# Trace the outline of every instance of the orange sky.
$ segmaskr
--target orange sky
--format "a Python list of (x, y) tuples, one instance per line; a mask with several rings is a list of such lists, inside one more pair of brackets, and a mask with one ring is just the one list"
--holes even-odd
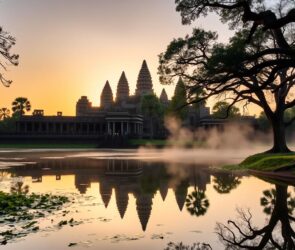
[[(19, 96), (25, 96), (31, 101), (33, 109), (44, 109), (46, 115), (54, 114), (58, 111), (62, 111), (64, 115), (75, 115), (75, 103), (81, 95), (87, 95), (94, 105), (99, 105), (100, 94), (105, 82), (109, 80), (114, 93), (121, 73), (125, 69), (132, 95), (134, 93), (137, 77), (142, 61), (146, 59), (152, 75), (155, 91), (159, 95), (163, 87), (159, 82), (157, 73), (158, 61), (158, 55), (165, 50), (170, 41), (174, 38), (183, 36), (191, 32), (192, 28), (196, 26), (219, 31), (220, 41), (225, 41), (229, 35), (228, 27), (221, 24), (217, 17), (212, 16), (197, 21), (191, 26), (182, 26), (179, 13), (175, 12), (175, 5), (173, 0), (151, 0), (145, 1), (129, 0), (10, 0), (1, 0), (0, 5), (0, 15), (1, 25), (8, 31), (17, 38), (17, 44), (13, 51), (20, 54), (20, 65), (16, 67), (11, 67), (5, 75), (14, 81), (10, 88), (1, 87), (0, 107), (10, 107), (13, 100)], [(175, 88), (169, 85), (166, 89), (170, 98)]]

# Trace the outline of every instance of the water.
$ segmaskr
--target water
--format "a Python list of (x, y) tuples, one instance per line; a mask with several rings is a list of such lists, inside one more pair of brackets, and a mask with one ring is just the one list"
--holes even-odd
[[(73, 203), (67, 204), (64, 209), (37, 220), (40, 230), (8, 242), (2, 249), (67, 249), (70, 243), (76, 243), (72, 248), (78, 249), (165, 249), (169, 242), (182, 242), (188, 246), (197, 242), (209, 244), (214, 249), (225, 249), (225, 241), (220, 238), (218, 232), (227, 240), (233, 240), (230, 231), (219, 223), (227, 224), (229, 219), (237, 242), (244, 237), (234, 226), (238, 225), (242, 232), (252, 235), (255, 229), (256, 238), (243, 241), (242, 246), (258, 245), (264, 240), (270, 244), (282, 244), (288, 241), (294, 244), (294, 226), (295, 190), (292, 185), (283, 185), (249, 175), (225, 172), (212, 168), (212, 163), (189, 161), (182, 165), (179, 161), (168, 161), (154, 153), (143, 153), (139, 155), (134, 151), (78, 151), (70, 152), (50, 151), (32, 151), (24, 150), (19, 152), (9, 151), (1, 152), (0, 190), (8, 192), (13, 185), (20, 181), (29, 186), (29, 192), (58, 194), (70, 197)], [(59, 227), (58, 223), (62, 220), (68, 220), (72, 218), (77, 222), (74, 226), (66, 225)], [(285, 229), (283, 239), (281, 227)], [(273, 241), (278, 243), (271, 243), (271, 232)], [(249, 225), (247, 219), (251, 216)], [(240, 161), (234, 157), (235, 161)]]

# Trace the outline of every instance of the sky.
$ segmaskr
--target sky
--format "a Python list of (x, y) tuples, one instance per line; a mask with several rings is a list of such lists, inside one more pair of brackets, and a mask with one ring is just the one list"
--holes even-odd
[(31, 101), (32, 109), (44, 109), (46, 115), (54, 115), (58, 111), (62, 111), (64, 115), (74, 115), (76, 102), (82, 95), (86, 95), (95, 107), (99, 105), (101, 90), (108, 79), (115, 95), (117, 83), (124, 69), (129, 83), (131, 95), (134, 93), (138, 74), (143, 60), (146, 59), (152, 75), (155, 93), (159, 96), (163, 86), (171, 99), (175, 86), (165, 86), (161, 85), (157, 74), (158, 62), (158, 55), (166, 49), (168, 44), (175, 38), (181, 37), (191, 33), (193, 27), (200, 27), (210, 30), (218, 31), (220, 41), (226, 41), (231, 33), (226, 25), (222, 24), (217, 17), (212, 15), (203, 19), (199, 19), (188, 27), (181, 24), (180, 14), (176, 12), (174, 0), (0, 0), (0, 25), (18, 40), (12, 51), (20, 55), (20, 63), (18, 67), (9, 67), (6, 77), (14, 81), (8, 89), (0, 85), (0, 107), (10, 107), (13, 100), (20, 95), (26, 97)]

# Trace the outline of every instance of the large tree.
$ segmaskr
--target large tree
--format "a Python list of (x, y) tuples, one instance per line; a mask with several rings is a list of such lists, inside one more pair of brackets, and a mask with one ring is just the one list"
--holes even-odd
[(154, 125), (161, 119), (162, 119), (163, 112), (163, 108), (158, 97), (157, 96), (153, 94), (148, 94), (150, 95), (144, 95), (141, 100), (141, 110), (144, 116), (148, 119), (149, 123), (150, 131), (150, 137), (151, 139), (154, 138)]
[[(220, 16), (222, 21), (229, 23), (230, 27), (237, 31), (227, 44), (219, 43), (217, 33), (194, 28), (192, 35), (173, 40), (165, 52), (160, 55), (160, 64), (159, 71), (161, 75), (161, 83), (171, 83), (174, 77), (183, 77), (189, 94), (187, 103), (194, 103), (206, 100), (211, 97), (218, 97), (223, 96), (225, 100), (230, 101), (228, 110), (237, 103), (245, 105), (251, 103), (260, 107), (272, 125), (274, 144), (270, 152), (288, 152), (285, 134), (285, 127), (295, 121), (295, 116), (288, 121), (284, 120), (285, 111), (295, 106), (295, 98), (291, 95), (294, 91), (295, 71), (295, 55), (294, 42), (295, 32), (291, 24), (295, 21), (295, 2), (284, 0), (269, 1), (257, 0), (235, 0), (231, 1), (219, 0), (176, 0), (177, 9), (181, 14), (183, 23), (188, 24), (201, 16), (206, 16), (209, 12), (213, 12)], [(195, 99), (195, 93), (201, 89), (203, 93)]]
[(295, 205), (295, 199), (289, 191), (288, 193), (288, 186), (281, 186), (276, 184), (274, 189), (264, 191), (261, 200), (261, 204), (264, 208), (264, 212), (270, 217), (266, 220), (266, 225), (259, 227), (253, 224), (253, 217), (250, 210), (246, 211), (239, 209), (240, 218), (238, 221), (228, 220), (227, 224), (217, 223), (216, 232), (219, 236), (220, 240), (224, 243), (225, 249), (295, 249), (295, 236), (294, 225), (295, 219), (293, 213)]
[(14, 46), (16, 41), (14, 37), (12, 37), (9, 33), (5, 31), (0, 26), (0, 53), (1, 57), (0, 62), (0, 80), (3, 85), (7, 87), (9, 87), (12, 82), (12, 81), (5, 78), (4, 75), (4, 71), (6, 71), (8, 66), (11, 65), (17, 66), (18, 64), (19, 55), (11, 53), (11, 49), (13, 45)]
[(185, 84), (181, 78), (179, 78), (175, 88), (174, 95), (172, 98), (167, 111), (168, 115), (170, 115), (179, 119), (183, 121), (184, 120), (187, 118), (188, 111), (188, 107), (185, 106), (186, 102), (187, 96), (185, 85)]

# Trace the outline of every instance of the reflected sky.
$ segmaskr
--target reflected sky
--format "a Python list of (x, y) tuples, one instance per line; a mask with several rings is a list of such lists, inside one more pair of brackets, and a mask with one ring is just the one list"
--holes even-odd
[[(59, 158), (48, 159), (48, 154), (39, 157), (35, 164), (19, 165), (0, 172), (0, 189), (8, 192), (14, 182), (21, 179), (25, 185), (29, 185), (29, 192), (61, 194), (71, 196), (76, 201), (64, 210), (70, 211), (62, 218), (53, 218), (54, 222), (46, 221), (41, 222), (40, 232), (32, 234), (8, 244), (2, 249), (41, 249), (65, 249), (70, 242), (78, 243), (75, 249), (98, 249), (164, 249), (168, 242), (183, 242), (190, 245), (196, 242), (207, 242), (215, 249), (223, 249), (224, 245), (215, 232), (217, 222), (226, 224), (228, 219), (238, 219), (237, 208), (250, 209), (253, 217), (253, 221), (255, 225), (263, 226), (270, 215), (265, 213), (265, 206), (261, 206), (261, 200), (265, 195), (265, 190), (277, 189), (275, 185), (252, 176), (219, 171), (209, 168), (205, 165), (188, 164), (184, 165), (159, 162), (119, 159)], [(72, 227), (66, 226), (58, 230), (53, 225), (63, 218), (67, 219), (74, 218), (82, 224)], [(294, 187), (289, 187), (290, 196), (294, 197)]]

